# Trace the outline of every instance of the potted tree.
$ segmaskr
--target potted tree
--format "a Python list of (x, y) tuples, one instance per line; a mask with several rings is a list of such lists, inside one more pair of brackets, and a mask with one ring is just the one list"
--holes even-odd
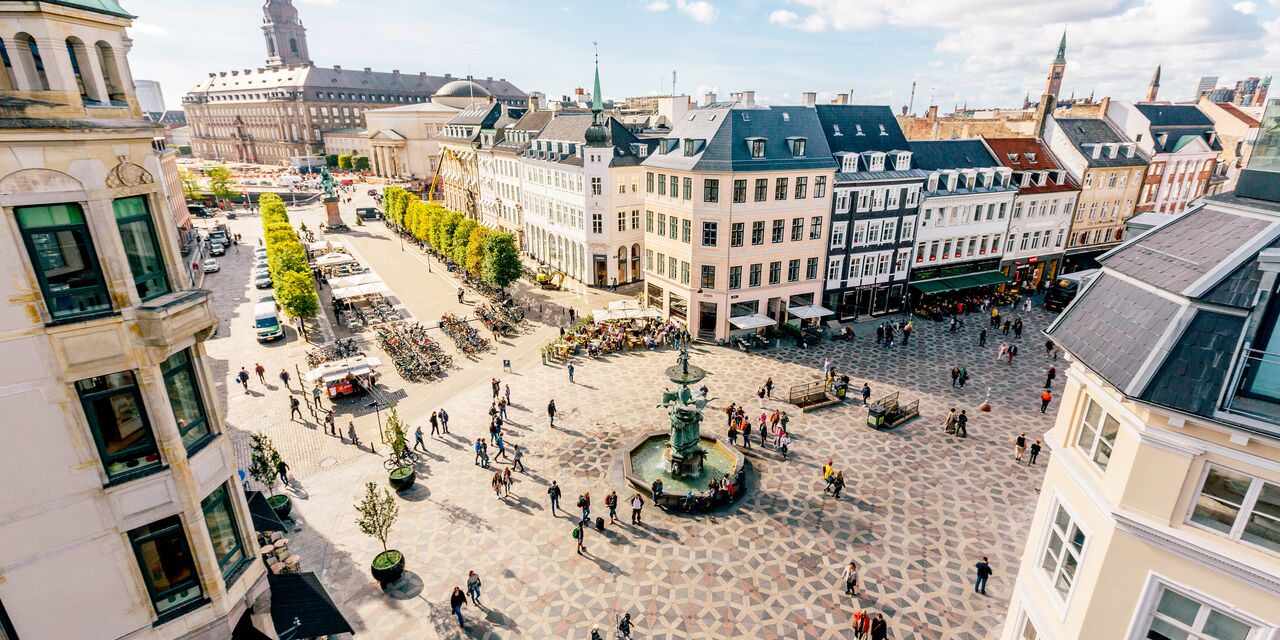
[(267, 501), (279, 518), (286, 518), (291, 512), (292, 506), (290, 497), (286, 495), (275, 495), (274, 490), (279, 478), (278, 468), (281, 458), (270, 439), (263, 433), (254, 433), (251, 437), (251, 459), (249, 474), (267, 490), (268, 496)]
[(371, 574), (381, 584), (398, 580), (404, 572), (405, 560), (402, 552), (392, 549), (388, 551), (386, 542), (392, 527), (398, 515), (398, 506), (390, 493), (382, 488), (380, 496), (376, 483), (370, 482), (366, 484), (366, 492), (362, 500), (355, 505), (359, 516), (357, 523), (361, 532), (374, 538), (380, 542), (383, 550), (375, 556), (371, 564)]
[(399, 420), (396, 407), (391, 406), (384, 428), (383, 439), (392, 448), (392, 460), (397, 462), (389, 472), (389, 484), (398, 492), (410, 488), (416, 480), (416, 472), (413, 466), (407, 463), (408, 442), (403, 422)]

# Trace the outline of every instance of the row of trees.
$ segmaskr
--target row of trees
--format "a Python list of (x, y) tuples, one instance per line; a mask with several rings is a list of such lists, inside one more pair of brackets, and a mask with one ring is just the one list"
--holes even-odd
[[(225, 203), (237, 194), (232, 183), (232, 173), (224, 166), (214, 166), (205, 170), (204, 174), (208, 180), (208, 192), (215, 199)], [(190, 201), (197, 201), (202, 200), (204, 196), (199, 177), (185, 169), (179, 169), (179, 177), (186, 199)]]
[(390, 223), (428, 245), (463, 268), (467, 273), (499, 288), (505, 288), (520, 277), (523, 271), (515, 238), (511, 233), (487, 228), (455, 211), (447, 209), (438, 203), (424, 202), (401, 187), (389, 187), (384, 190), (383, 204), (386, 218)]
[(370, 167), (370, 159), (366, 156), (360, 156), (352, 154), (328, 154), (325, 156), (326, 164), (329, 168), (335, 168), (344, 170), (367, 171)]
[(289, 220), (283, 200), (277, 194), (267, 193), (261, 196), (259, 201), (263, 226), (269, 272), (274, 285), (276, 300), (287, 315), (300, 321), (305, 331), (305, 319), (315, 317), (319, 311), (319, 302), (307, 260), (307, 254)]

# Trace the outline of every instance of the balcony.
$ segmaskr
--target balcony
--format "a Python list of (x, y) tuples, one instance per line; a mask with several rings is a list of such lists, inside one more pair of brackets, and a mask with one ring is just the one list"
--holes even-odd
[(173, 292), (146, 302), (134, 310), (135, 321), (145, 346), (166, 346), (180, 341), (188, 336), (195, 335), (199, 341), (213, 334), (217, 324), (211, 309), (209, 291), (202, 289), (192, 289)]

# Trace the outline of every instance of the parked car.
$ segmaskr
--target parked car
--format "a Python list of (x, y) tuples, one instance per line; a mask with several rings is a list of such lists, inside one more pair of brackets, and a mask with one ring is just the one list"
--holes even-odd
[(273, 283), (269, 275), (262, 273), (255, 273), (254, 285), (256, 289), (268, 289), (272, 287)]
[(357, 216), (364, 220), (376, 220), (382, 218), (382, 212), (374, 207), (362, 207), (356, 209)]
[(270, 269), (264, 266), (262, 267), (255, 267), (253, 271), (253, 276), (255, 279), (270, 276), (269, 270)]
[(202, 267), (205, 273), (209, 273), (216, 272), (220, 271), (220, 266), (218, 261), (214, 258), (209, 258), (204, 261)]
[(257, 247), (254, 251), (254, 256), (256, 260), (265, 260), (267, 256), (266, 248), (262, 247)]
[(221, 243), (215, 242), (210, 244), (209, 253), (212, 256), (221, 256), (225, 255), (226, 249), (225, 245)]
[(366, 192), (368, 196), (376, 196), (378, 192), (377, 191), (376, 189), (370, 189)]

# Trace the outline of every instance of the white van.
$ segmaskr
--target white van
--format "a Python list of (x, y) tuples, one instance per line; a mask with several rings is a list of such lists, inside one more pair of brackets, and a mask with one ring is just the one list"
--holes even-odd
[(257, 340), (262, 342), (274, 340), (285, 336), (278, 316), (277, 307), (274, 301), (262, 302), (255, 305), (253, 317)]

